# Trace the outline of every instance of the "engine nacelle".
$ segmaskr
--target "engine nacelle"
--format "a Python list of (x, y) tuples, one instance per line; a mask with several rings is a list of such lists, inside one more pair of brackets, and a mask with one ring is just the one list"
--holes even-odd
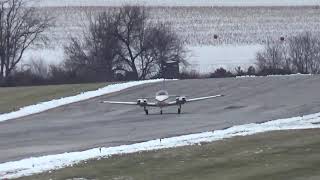
[(137, 104), (141, 106), (145, 106), (147, 103), (147, 99), (138, 99), (137, 102)]
[(181, 96), (176, 98), (176, 103), (178, 104), (182, 104), (186, 103), (186, 97), (185, 96)]

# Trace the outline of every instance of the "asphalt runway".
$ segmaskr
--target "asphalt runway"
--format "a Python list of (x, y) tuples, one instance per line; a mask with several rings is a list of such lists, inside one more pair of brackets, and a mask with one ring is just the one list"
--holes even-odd
[(177, 107), (169, 107), (165, 109), (163, 115), (159, 115), (159, 109), (149, 109), (150, 115), (146, 116), (142, 108), (134, 106), (113, 105), (98, 103), (102, 100), (135, 101), (139, 97), (154, 96), (155, 92), (161, 89), (162, 83), (151, 84), (134, 87), (123, 91), (81, 102), (68, 105), (34, 115), (0, 123), (0, 163), (36, 156), (83, 150), (101, 146), (114, 146), (135, 143), (148, 140), (226, 128), (231, 126), (256, 122), (261, 122), (313, 113), (320, 112), (320, 76), (281, 76), (275, 77), (238, 78), (170, 81), (165, 84), (170, 94), (183, 95), (194, 97), (222, 94), (226, 95), (225, 97), (187, 104), (182, 109), (183, 114), (177, 115)]

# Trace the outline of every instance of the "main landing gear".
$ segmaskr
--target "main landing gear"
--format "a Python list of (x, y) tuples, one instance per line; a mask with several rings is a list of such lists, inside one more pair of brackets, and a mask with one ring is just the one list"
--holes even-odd
[(148, 114), (148, 110), (145, 106), (144, 108), (145, 114), (148, 115), (149, 113)]
[[(149, 113), (147, 108), (145, 106), (144, 108), (145, 114), (148, 115)], [(181, 104), (178, 109), (178, 114), (181, 114), (182, 110), (181, 112)], [(163, 110), (161, 108), (160, 110), (160, 114), (162, 115), (163, 114)]]
[(178, 114), (181, 114), (181, 105), (179, 105), (178, 112)]

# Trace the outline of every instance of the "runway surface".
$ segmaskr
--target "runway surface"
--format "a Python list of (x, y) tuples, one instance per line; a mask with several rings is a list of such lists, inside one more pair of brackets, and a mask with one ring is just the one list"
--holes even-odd
[(170, 94), (181, 95), (188, 95), (188, 97), (195, 97), (222, 94), (226, 95), (225, 97), (187, 104), (182, 109), (183, 114), (177, 115), (177, 107), (166, 108), (163, 115), (159, 115), (159, 109), (149, 109), (150, 115), (146, 116), (142, 108), (133, 106), (102, 104), (98, 102), (102, 100), (134, 101), (138, 98), (154, 96), (155, 92), (161, 89), (162, 83), (151, 84), (134, 87), (120, 92), (81, 102), (68, 105), (34, 115), (0, 123), (0, 163), (31, 157), (75, 151), (79, 151), (101, 146), (107, 147), (140, 142), (160, 138), (227, 128), (236, 125), (279, 119), (320, 112), (320, 76), (281, 76), (275, 77), (240, 78), (170, 81), (165, 84)]

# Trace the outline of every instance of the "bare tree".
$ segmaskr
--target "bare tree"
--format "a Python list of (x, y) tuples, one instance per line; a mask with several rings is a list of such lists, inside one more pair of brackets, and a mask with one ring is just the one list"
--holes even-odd
[(88, 64), (89, 64), (90, 60), (88, 53), (85, 53), (88, 51), (87, 47), (88, 47), (84, 42), (77, 38), (73, 37), (71, 37), (68, 44), (64, 47), (64, 52), (66, 55), (66, 59), (64, 63), (65, 68), (72, 72), (77, 72), (82, 68), (87, 68)]
[[(183, 41), (179, 37), (170, 27), (164, 24), (158, 24), (151, 28), (150, 28), (149, 32), (146, 37), (147, 42), (146, 43), (146, 52), (142, 54), (145, 58), (149, 60), (148, 62), (150, 62), (152, 58), (155, 62), (156, 68), (160, 70), (161, 75), (163, 76), (164, 69), (164, 65), (169, 62), (178, 62), (183, 64), (184, 65), (188, 65), (188, 64), (185, 58), (186, 52)], [(147, 66), (144, 68), (148, 68)]]
[(237, 76), (241, 76), (245, 75), (245, 73), (242, 69), (241, 66), (239, 66), (235, 68), (235, 72)]
[(314, 51), (313, 60), (314, 60), (311, 68), (311, 72), (314, 74), (319, 74), (320, 72), (320, 40), (318, 37), (317, 40), (313, 48), (314, 48), (313, 53)]
[(67, 69), (76, 73), (79, 75), (89, 75), (86, 73), (90, 72), (95, 73), (96, 77), (101, 80), (105, 80), (109, 81), (113, 80), (113, 74), (117, 67), (116, 65), (118, 58), (117, 54), (119, 47), (118, 41), (114, 35), (114, 22), (108, 14), (104, 12), (100, 14), (94, 18), (90, 17), (90, 25), (88, 33), (85, 33), (84, 40), (79, 39), (74, 37), (70, 39), (70, 43), (65, 47), (65, 54), (67, 55), (67, 59), (65, 63)]
[[(147, 63), (144, 62), (143, 59), (139, 59), (141, 55), (146, 49), (145, 38), (147, 27), (147, 18), (148, 18), (146, 10), (144, 7), (134, 6), (124, 6), (119, 9), (119, 11), (114, 14), (115, 20), (115, 24), (116, 28), (115, 35), (119, 41), (121, 46), (118, 53), (122, 60), (123, 64), (123, 71), (131, 71), (134, 79), (144, 79), (144, 74), (139, 75), (139, 71), (142, 70)], [(141, 69), (140, 70), (136, 67), (140, 65)]]
[(308, 32), (295, 36), (290, 38), (288, 44), (288, 52), (291, 62), (296, 68), (299, 73), (318, 73), (319, 71), (319, 51), (320, 43), (319, 39)]
[(261, 52), (257, 53), (257, 64), (260, 70), (270, 70), (267, 72), (271, 72), (274, 70), (279, 70), (285, 73), (292, 73), (296, 72), (304, 74), (309, 73), (316, 74), (320, 73), (320, 39), (316, 36), (308, 32), (307, 32), (288, 38), (287, 42), (275, 42), (271, 44), (269, 42), (265, 47), (265, 49)]
[(81, 68), (88, 69), (98, 72), (105, 72), (110, 77), (119, 71), (125, 73), (129, 79), (144, 79), (159, 74), (159, 70), (163, 70), (163, 63), (170, 61), (176, 61), (187, 64), (184, 57), (186, 53), (183, 42), (180, 39), (169, 27), (162, 24), (151, 25), (148, 21), (148, 16), (145, 8), (137, 6), (127, 6), (121, 7), (117, 10), (108, 13), (104, 12), (99, 14), (98, 16), (90, 17), (91, 21), (89, 31), (85, 36), (84, 40), (75, 38), (71, 39), (70, 44), (64, 49), (68, 58), (66, 64), (79, 72)]
[(162, 24), (157, 24), (153, 25), (148, 22), (148, 13), (145, 7), (135, 6), (127, 6), (120, 8), (119, 12), (115, 14), (116, 24), (117, 28), (115, 34), (120, 43), (119, 55), (124, 65), (125, 71), (131, 71), (135, 79), (145, 79), (151, 75), (155, 75), (158, 71), (163, 72), (164, 64), (169, 61), (177, 61), (187, 65), (185, 58), (186, 51), (183, 43), (176, 33), (173, 32), (169, 26)]
[(52, 24), (52, 18), (38, 14), (35, 8), (28, 6), (24, 0), (4, 0), (0, 2), (0, 67), (0, 79), (4, 79), (6, 81), (16, 66), (21, 60), (24, 53), (26, 49), (40, 41), (38, 40), (45, 40), (45, 30), (49, 28)]
[(257, 63), (257, 65), (260, 70), (267, 69), (280, 69), (282, 68), (285, 61), (285, 54), (284, 47), (282, 44), (275, 42), (268, 41), (263, 51), (257, 53), (256, 57)]
[(42, 59), (40, 58), (36, 58), (38, 59), (32, 59), (29, 64), (30, 65), (30, 69), (32, 73), (33, 74), (40, 77), (45, 78), (47, 78), (49, 74), (48, 64)]

